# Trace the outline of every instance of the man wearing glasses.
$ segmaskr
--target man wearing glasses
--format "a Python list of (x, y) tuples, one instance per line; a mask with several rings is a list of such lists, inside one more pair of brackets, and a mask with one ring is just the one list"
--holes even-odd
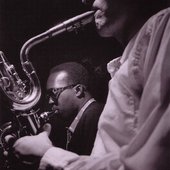
[(74, 62), (69, 62), (58, 65), (52, 69), (48, 78), (47, 83), (47, 97), (50, 108), (55, 112), (55, 111), (59, 112), (59, 116), (63, 119), (67, 127), (67, 140), (65, 149), (69, 150), (81, 155), (90, 155), (94, 142), (97, 130), (97, 126), (99, 118), (103, 108), (101, 104), (100, 104), (94, 99), (89, 91), (89, 87), (90, 81), (89, 77), (88, 72), (81, 64)]

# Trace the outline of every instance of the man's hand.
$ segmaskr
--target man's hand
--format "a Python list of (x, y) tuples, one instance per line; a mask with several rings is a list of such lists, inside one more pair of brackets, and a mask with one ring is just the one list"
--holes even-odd
[(51, 129), (51, 125), (49, 124), (44, 124), (46, 125), (42, 128), (46, 131), (44, 131), (37, 135), (33, 136), (26, 136), (19, 139), (15, 142), (13, 146), (14, 150), (14, 154), (15, 153), (17, 157), (28, 156), (33, 156), (42, 157), (47, 150), (52, 147), (52, 144), (48, 136), (49, 136)]

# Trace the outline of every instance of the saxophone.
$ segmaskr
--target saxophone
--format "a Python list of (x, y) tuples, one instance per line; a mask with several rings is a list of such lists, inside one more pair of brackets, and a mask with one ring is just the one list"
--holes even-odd
[(29, 53), (30, 49), (36, 45), (49, 39), (65, 32), (69, 32), (76, 31), (80, 28), (93, 21), (93, 17), (94, 11), (89, 11), (82, 14), (76, 16), (61, 23), (38, 35), (28, 40), (22, 47), (20, 53), (20, 59), (23, 70), (28, 80), (24, 81), (20, 78), (13, 65), (9, 63), (7, 59), (2, 51), (0, 51), (0, 84), (1, 90), (8, 99), (9, 99), (14, 119), (10, 122), (6, 123), (0, 127), (0, 161), (1, 159), (0, 169), (10, 169), (10, 152), (12, 152), (11, 142), (5, 140), (5, 137), (9, 136), (12, 136), (10, 140), (13, 143), (19, 138), (26, 135), (34, 135), (38, 133), (43, 124), (49, 120), (52, 116), (57, 114), (52, 112), (44, 112), (40, 114), (38, 112), (39, 109), (35, 109), (35, 107), (39, 101), (41, 97), (41, 85), (35, 70), (32, 64), (29, 60)]

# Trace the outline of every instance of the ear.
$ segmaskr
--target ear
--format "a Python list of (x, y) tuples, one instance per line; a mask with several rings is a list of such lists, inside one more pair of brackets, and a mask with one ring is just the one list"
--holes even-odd
[(79, 98), (84, 96), (84, 86), (82, 84), (78, 84), (74, 87), (77, 98), (78, 96)]

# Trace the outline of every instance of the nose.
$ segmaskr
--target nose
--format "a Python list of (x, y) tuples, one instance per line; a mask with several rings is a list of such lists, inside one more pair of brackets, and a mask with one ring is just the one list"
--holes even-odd
[(94, 1), (92, 5), (93, 10), (95, 10), (95, 12), (98, 8), (98, 2), (99, 1), (95, 0)]
[(47, 105), (48, 109), (49, 109), (53, 111), (59, 110), (58, 109), (58, 103), (51, 98), (49, 98), (48, 103), (48, 107)]

